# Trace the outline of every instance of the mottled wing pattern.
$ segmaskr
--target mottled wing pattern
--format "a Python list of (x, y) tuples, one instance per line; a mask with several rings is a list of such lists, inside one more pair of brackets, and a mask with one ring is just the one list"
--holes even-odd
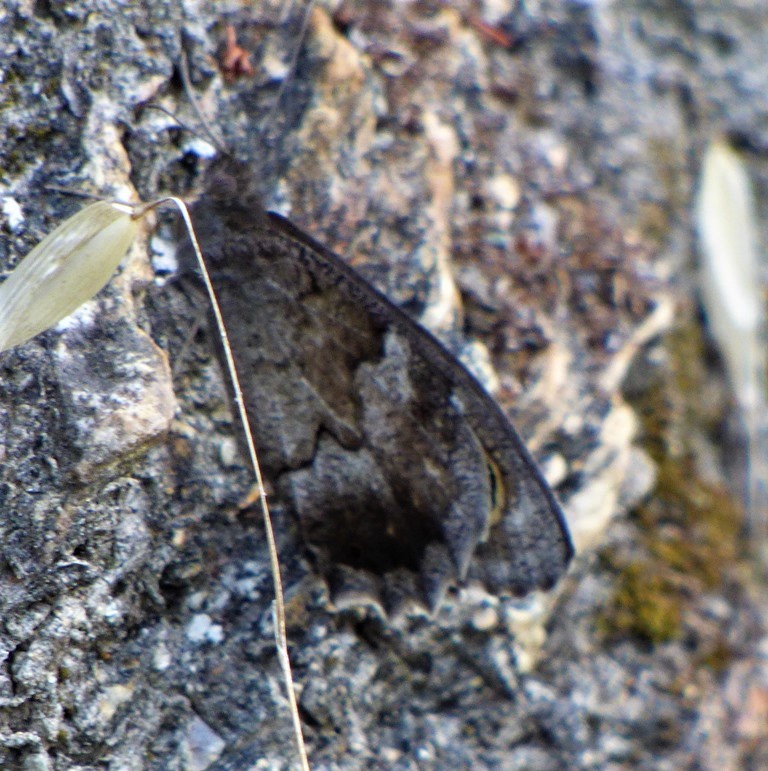
[(434, 609), (448, 584), (472, 576), (494, 593), (524, 594), (536, 588), (550, 588), (565, 570), (573, 551), (560, 508), (507, 418), (465, 369), (440, 344), (337, 257), (286, 220), (262, 210), (248, 168), (226, 158), (212, 166), (206, 190), (192, 209), (193, 217), (219, 299), (244, 390), (245, 401), (265, 473), (298, 515), (303, 537), (338, 604), (374, 599), (392, 613), (413, 599)]

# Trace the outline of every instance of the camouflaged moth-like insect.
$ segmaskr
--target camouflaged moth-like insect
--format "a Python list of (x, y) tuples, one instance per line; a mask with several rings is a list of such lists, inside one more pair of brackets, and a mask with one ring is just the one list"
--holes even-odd
[[(573, 551), (561, 509), (511, 423), (469, 372), (435, 338), (382, 295), (337, 256), (282, 217), (262, 209), (255, 176), (246, 165), (223, 156), (210, 165), (204, 192), (190, 210), (218, 298), (243, 386), (245, 401), (265, 475), (298, 516), (304, 539), (337, 604), (373, 601), (391, 613), (414, 601), (435, 609), (449, 584), (477, 579), (493, 594), (524, 595), (535, 589), (550, 589), (566, 570)], [(181, 264), (191, 269), (191, 248), (181, 248)]]

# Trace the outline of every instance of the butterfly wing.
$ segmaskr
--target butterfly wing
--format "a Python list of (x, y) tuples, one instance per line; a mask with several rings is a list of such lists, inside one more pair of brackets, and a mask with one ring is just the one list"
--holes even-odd
[(304, 538), (338, 603), (375, 599), (389, 612), (414, 599), (435, 608), (448, 584), (472, 576), (494, 593), (524, 594), (535, 588), (550, 588), (564, 571), (573, 552), (560, 508), (507, 418), (468, 372), (439, 342), (379, 293), (335, 255), (280, 216), (265, 213), (252, 193), (247, 170), (229, 162), (214, 169), (206, 192), (193, 208), (194, 220), (230, 336), (260, 457), (267, 475), (296, 512)]

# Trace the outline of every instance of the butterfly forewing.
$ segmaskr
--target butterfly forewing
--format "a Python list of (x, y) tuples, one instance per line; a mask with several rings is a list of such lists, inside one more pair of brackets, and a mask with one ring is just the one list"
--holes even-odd
[[(565, 570), (572, 551), (560, 509), (511, 425), (495, 403), (464, 368), (440, 344), (337, 257), (283, 218), (262, 212), (247, 168), (226, 159), (212, 168), (207, 189), (193, 208), (194, 221), (219, 299), (245, 393), (245, 400), (262, 462), (271, 481), (297, 514), (305, 541), (338, 602), (366, 598), (395, 611), (410, 599), (435, 607), (448, 583), (473, 576), (495, 593), (523, 594), (535, 588), (549, 588)], [(500, 521), (491, 527), (494, 508)]]

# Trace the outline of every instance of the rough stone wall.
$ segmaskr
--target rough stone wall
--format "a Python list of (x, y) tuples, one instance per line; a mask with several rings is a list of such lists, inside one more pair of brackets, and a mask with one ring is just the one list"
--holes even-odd
[[(53, 3), (0, 2), (0, 191), (6, 216), (0, 236), (0, 266), (7, 269), (80, 204), (53, 184), (133, 201), (193, 192), (203, 165), (199, 140), (177, 122), (200, 125), (177, 75), (183, 45), (201, 109), (227, 146), (263, 169), (265, 200), (343, 256), (398, 303), (417, 315), (485, 378), (522, 431), (563, 501), (580, 555), (554, 595), (519, 603), (466, 591), (450, 597), (434, 619), (417, 614), (391, 625), (367, 611), (334, 613), (298, 542), (294, 524), (275, 511), (288, 598), (288, 632), (312, 764), (332, 768), (756, 768), (765, 765), (768, 673), (759, 653), (765, 620), (757, 583), (739, 556), (734, 507), (723, 492), (716, 435), (691, 419), (690, 396), (705, 404), (703, 422), (726, 402), (697, 345), (691, 259), (690, 202), (703, 146), (719, 132), (737, 136), (749, 152), (761, 201), (767, 188), (768, 66), (763, 53), (768, 11), (762, 3), (454, 3), (400, 2), (341, 3), (315, 12), (288, 85), (273, 108), (301, 26), (272, 6), (233, 2)], [(19, 769), (291, 767), (291, 737), (272, 639), (271, 588), (259, 517), (239, 508), (250, 483), (238, 454), (224, 388), (204, 332), (185, 348), (202, 300), (166, 273), (170, 220), (148, 226), (108, 288), (73, 319), (0, 359), (0, 766)], [(216, 60), (230, 22), (255, 71), (226, 83)], [(683, 486), (702, 472), (701, 456), (714, 458), (702, 487)], [(694, 499), (698, 521), (684, 520)], [(13, 221), (14, 200), (25, 218)]]

